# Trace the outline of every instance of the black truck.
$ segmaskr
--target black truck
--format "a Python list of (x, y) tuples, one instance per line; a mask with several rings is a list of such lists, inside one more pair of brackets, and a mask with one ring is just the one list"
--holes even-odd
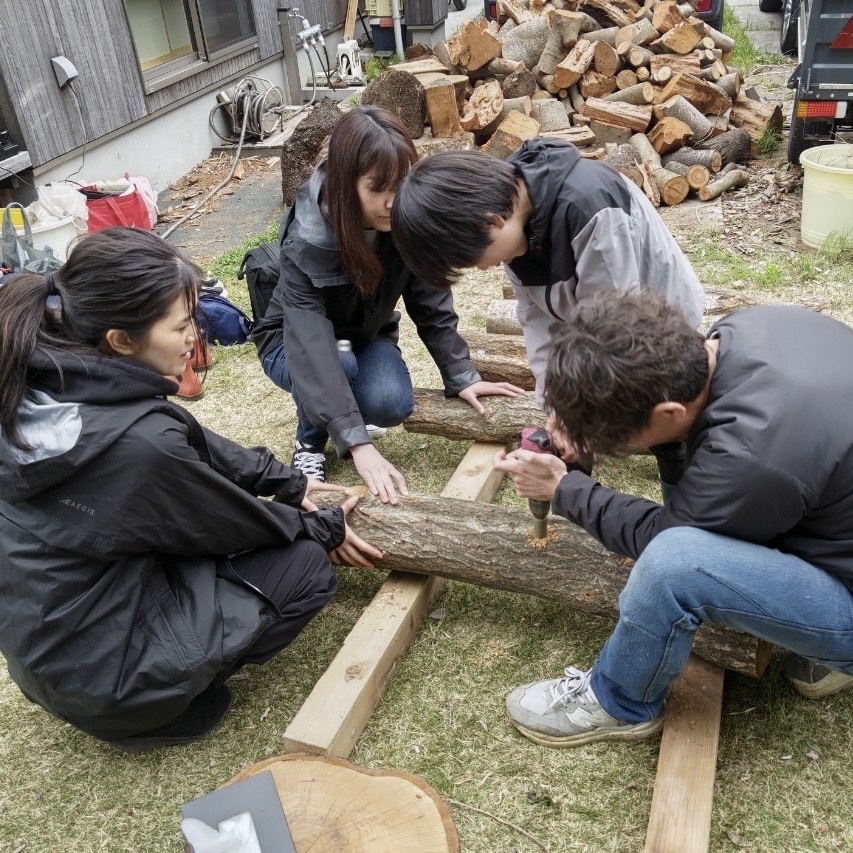
[(799, 63), (787, 85), (795, 91), (788, 146), (788, 161), (798, 163), (802, 150), (813, 146), (835, 142), (841, 133), (853, 133), (853, 0), (760, 0), (761, 11), (782, 11), (783, 17), (780, 33), (780, 51), (798, 56)]

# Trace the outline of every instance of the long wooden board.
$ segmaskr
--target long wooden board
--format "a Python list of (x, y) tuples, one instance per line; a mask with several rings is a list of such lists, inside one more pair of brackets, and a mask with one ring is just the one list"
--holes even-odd
[(645, 845), (645, 853), (704, 853), (708, 852), (724, 678), (724, 671), (722, 667), (691, 655), (686, 666), (669, 691), (665, 721)]
[[(398, 661), (414, 639), (428, 607), (445, 582), (442, 578), (392, 572), (351, 631), (340, 650), (305, 701), (284, 734), (284, 747), (287, 752), (299, 751), (347, 758), (380, 700), (386, 684)], [(494, 497), (503, 475), (493, 470), (492, 459), (500, 444), (475, 443), (471, 447), (442, 492), (442, 496), (489, 502)]]

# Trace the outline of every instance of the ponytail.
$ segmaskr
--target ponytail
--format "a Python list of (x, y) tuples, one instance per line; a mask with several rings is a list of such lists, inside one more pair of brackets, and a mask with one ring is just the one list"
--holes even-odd
[(26, 378), (28, 365), (38, 344), (57, 345), (61, 339), (61, 297), (54, 274), (46, 276), (34, 273), (10, 274), (0, 281), (0, 429), (11, 443), (22, 449), (26, 449), (18, 424), (18, 408), (26, 391)]

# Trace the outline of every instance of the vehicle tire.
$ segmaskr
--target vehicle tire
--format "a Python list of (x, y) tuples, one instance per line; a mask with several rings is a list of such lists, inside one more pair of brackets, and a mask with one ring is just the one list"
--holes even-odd
[(780, 53), (797, 56), (798, 40), (798, 22), (800, 10), (800, 0), (784, 0), (782, 15), (782, 22), (780, 30)]
[(787, 158), (790, 163), (799, 165), (801, 152), (807, 147), (804, 138), (805, 120), (796, 116), (798, 102), (798, 98), (794, 103), (788, 140)]
[(778, 12), (782, 10), (783, 0), (759, 0), (759, 7), (760, 11), (768, 13), (773, 12)]
[(725, 2), (721, 2), (718, 14), (714, 19), (706, 21), (706, 24), (719, 32), (722, 32), (725, 8)]
[(452, 0), (453, 5), (456, 10), (460, 11), (464, 10), (467, 6), (467, 0)]

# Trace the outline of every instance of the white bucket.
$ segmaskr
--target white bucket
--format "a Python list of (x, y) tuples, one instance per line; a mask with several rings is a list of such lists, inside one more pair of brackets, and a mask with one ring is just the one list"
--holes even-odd
[(804, 174), (801, 220), (801, 240), (808, 245), (818, 247), (831, 232), (853, 240), (853, 144), (829, 144), (804, 150), (800, 156)]
[(74, 217), (67, 217), (51, 224), (41, 225), (35, 224), (31, 226), (34, 247), (38, 249), (51, 248), (55, 257), (64, 262), (67, 258), (71, 242), (81, 233), (86, 231), (85, 222), (82, 228), (77, 225)]

